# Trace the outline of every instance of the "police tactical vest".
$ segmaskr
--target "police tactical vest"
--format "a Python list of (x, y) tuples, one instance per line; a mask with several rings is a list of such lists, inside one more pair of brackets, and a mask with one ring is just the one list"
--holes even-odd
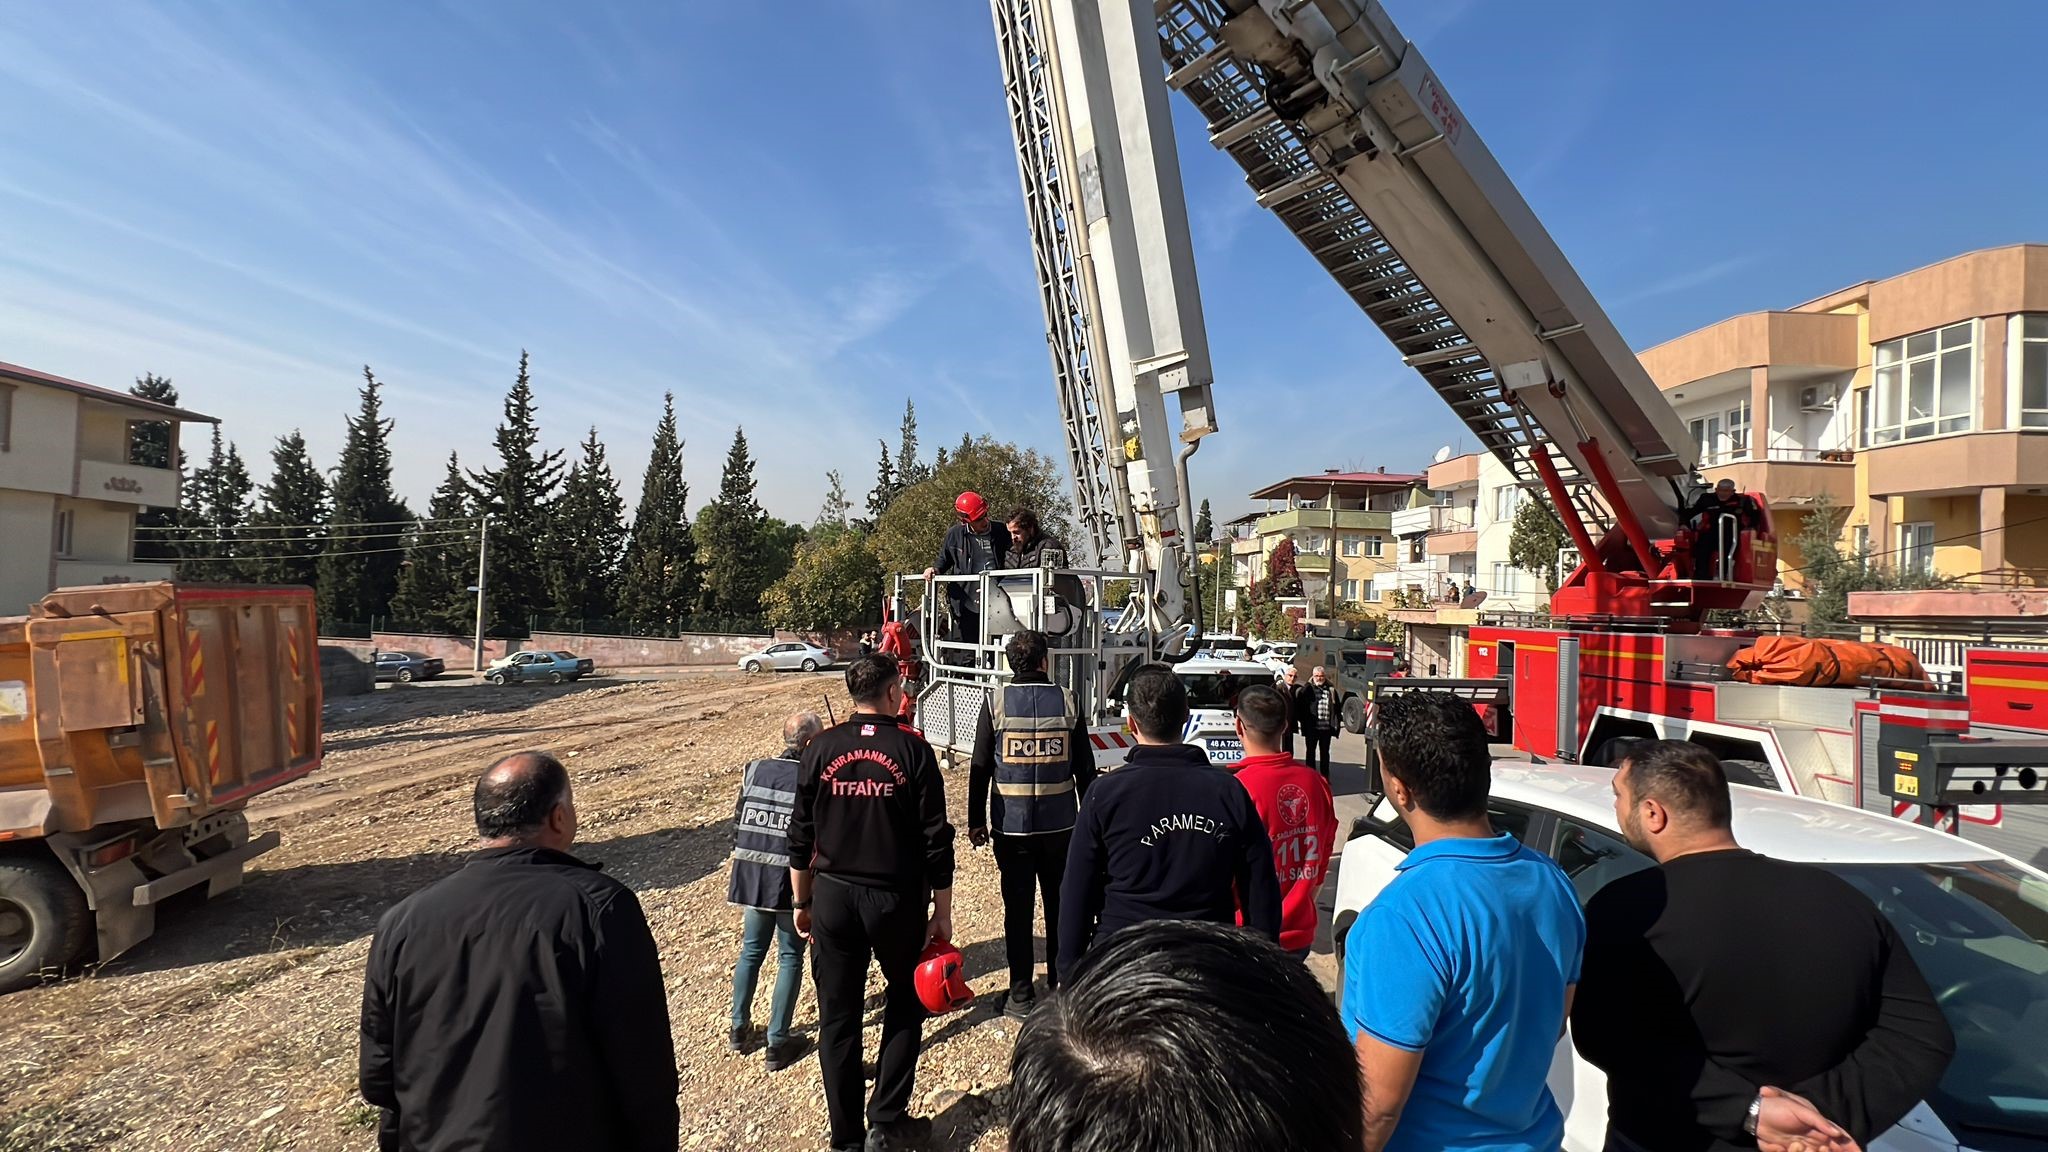
[(1078, 801), (1071, 765), (1071, 736), (1076, 717), (1073, 703), (1063, 687), (1048, 683), (1014, 683), (1002, 686), (994, 695), (990, 716), (995, 742), (993, 825), (998, 834), (1014, 835), (1066, 831), (1075, 827)]
[(744, 769), (741, 802), (735, 827), (728, 903), (771, 910), (788, 910), (791, 906), (787, 833), (793, 810), (800, 765), (796, 759), (770, 758), (751, 762)]

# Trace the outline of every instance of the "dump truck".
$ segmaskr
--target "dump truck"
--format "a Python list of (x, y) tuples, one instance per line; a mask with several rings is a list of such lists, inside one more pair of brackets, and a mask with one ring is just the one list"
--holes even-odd
[(203, 886), (209, 898), (239, 885), (245, 863), (279, 843), (276, 831), (252, 838), (243, 808), (254, 797), (315, 770), (322, 755), (320, 667), (312, 592), (307, 588), (151, 583), (59, 589), (35, 604), (26, 616), (0, 618), (0, 992), (15, 990), (89, 957), (109, 960), (152, 935), (157, 907), (169, 897)]

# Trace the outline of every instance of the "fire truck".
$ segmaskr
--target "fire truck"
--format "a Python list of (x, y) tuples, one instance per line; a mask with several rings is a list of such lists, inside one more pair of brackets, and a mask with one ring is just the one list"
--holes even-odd
[[(1468, 638), (1469, 681), (1384, 680), (1375, 691), (1453, 688), (1491, 709), (1523, 750), (1578, 761), (1613, 739), (1654, 735), (1700, 740), (1735, 761), (1748, 782), (1938, 821), (2040, 863), (2048, 820), (2013, 817), (1996, 804), (2048, 801), (2033, 765), (2048, 762), (2030, 713), (2037, 696), (2048, 714), (2048, 660), (1973, 651), (1964, 692), (1770, 687), (1730, 682), (1727, 662), (1753, 635), (1709, 623), (1757, 607), (1776, 582), (1776, 537), (1765, 493), (1721, 503), (1707, 496), (1695, 441), (1434, 72), (1376, 0), (990, 0), (1084, 545), (1095, 554), (1089, 589), (1122, 570), (1137, 589), (1122, 613), (1060, 602), (1047, 572), (970, 576), (985, 608), (980, 634), (942, 642), (926, 627), (934, 741), (952, 747), (1002, 670), (996, 653), (1003, 628), (1036, 627), (1066, 611), (1090, 622), (1055, 642), (1056, 679), (1087, 691), (1091, 724), (1114, 725), (1117, 673), (1140, 659), (1181, 656), (1200, 631), (1199, 606), (1182, 593), (1189, 458), (1217, 428), (1210, 365), (1169, 106), (1176, 91), (1201, 115), (1209, 142), (1243, 168), (1249, 194), (1285, 226), (1486, 448), (1556, 513), (1578, 557), (1543, 619), (1475, 627)], [(1876, 715), (1940, 714), (1949, 725), (1961, 701), (1971, 726), (1940, 731), (1947, 743), (1997, 742), (1992, 785), (1976, 784), (1971, 805), (1882, 757)]]

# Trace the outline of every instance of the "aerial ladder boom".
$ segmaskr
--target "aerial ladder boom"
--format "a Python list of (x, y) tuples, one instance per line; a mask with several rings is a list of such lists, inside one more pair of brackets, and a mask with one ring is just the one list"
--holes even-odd
[[(1099, 0), (1037, 0), (1083, 27), (1058, 34), (1087, 40), (1091, 15), (1104, 51), (1157, 51), (1159, 59), (1110, 61), (1105, 70), (1163, 72), (1165, 85), (1189, 98), (1207, 120), (1211, 142), (1239, 163), (1258, 202), (1282, 221), (1478, 438), (1527, 487), (1548, 494), (1583, 558), (1555, 603), (1574, 614), (1696, 617), (1707, 609), (1750, 607), (1770, 586), (1774, 575), (1767, 519), (1709, 579), (1696, 579), (1687, 511), (1699, 490), (1697, 448), (1644, 369), (1424, 60), (1375, 0)], [(1145, 120), (1158, 155), (1172, 157), (1170, 123), (1162, 115)], [(1151, 25), (1155, 36), (1142, 50), (1116, 33), (1128, 22)], [(1143, 142), (1126, 130), (1123, 153), (1126, 165)]]
[(1217, 427), (1211, 399), (1212, 375), (1166, 87), (1151, 13), (1119, 0), (991, 0), (1038, 276), (1079, 519), (1100, 564), (1149, 575), (1145, 622), (1161, 632), (1190, 622), (1191, 603), (1181, 586), (1190, 558), (1187, 459)]

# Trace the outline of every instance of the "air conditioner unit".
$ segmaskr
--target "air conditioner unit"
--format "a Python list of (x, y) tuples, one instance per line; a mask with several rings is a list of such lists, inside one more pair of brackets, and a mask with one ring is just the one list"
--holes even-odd
[(1818, 386), (1809, 386), (1800, 391), (1800, 409), (1805, 412), (1827, 412), (1835, 410), (1837, 399), (1833, 388), (1824, 389)]

